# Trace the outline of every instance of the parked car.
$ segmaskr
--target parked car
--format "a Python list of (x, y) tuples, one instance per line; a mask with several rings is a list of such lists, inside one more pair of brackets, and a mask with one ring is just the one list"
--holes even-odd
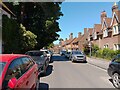
[(50, 50), (45, 49), (41, 49), (40, 51), (44, 51), (47, 55), (48, 59), (49, 57), (49, 62), (51, 62), (51, 60), (52, 54), (48, 51)]
[(70, 56), (71, 51), (67, 51), (65, 54), (65, 57), (67, 58), (71, 57)]
[(21, 89), (24, 88), (29, 88), (34, 89), (36, 86), (36, 84), (38, 80), (38, 69), (37, 65), (31, 57), (27, 55), (13, 54), (0, 54), (0, 68), (1, 66), (0, 71), (0, 89), (5, 90), (17, 90), (21, 88)]
[(115, 87), (120, 89), (120, 54), (119, 54), (110, 62), (107, 72), (108, 70), (108, 75), (111, 77), (113, 84)]
[(32, 60), (36, 60), (35, 61), (38, 65), (38, 69), (41, 75), (42, 74), (46, 74), (46, 71), (49, 64), (49, 60), (46, 53), (44, 51), (36, 50), (31, 50), (33, 51), (29, 51), (24, 54), (29, 55), (34, 59)]
[(80, 63), (80, 61), (84, 62), (88, 62), (86, 61), (86, 57), (81, 51), (77, 50), (73, 50), (70, 55), (69, 59), (73, 62), (75, 61), (79, 61)]
[(66, 51), (60, 51), (60, 55), (63, 56), (66, 54)]

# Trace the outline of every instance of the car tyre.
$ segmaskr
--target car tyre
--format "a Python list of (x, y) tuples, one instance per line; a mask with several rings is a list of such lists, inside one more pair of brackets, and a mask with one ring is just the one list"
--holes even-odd
[(112, 77), (112, 81), (114, 86), (116, 87), (114, 88), (120, 89), (120, 75), (118, 73), (114, 73)]
[(74, 62), (74, 59), (72, 57), (71, 61)]

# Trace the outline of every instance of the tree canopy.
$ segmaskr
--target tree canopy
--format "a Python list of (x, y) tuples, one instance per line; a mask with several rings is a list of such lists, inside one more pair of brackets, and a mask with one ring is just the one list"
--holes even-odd
[[(8, 7), (16, 16), (17, 17), (12, 17), (12, 19), (14, 19), (16, 23), (16, 24), (20, 25), (20, 24), (24, 26), (26, 30), (25, 32), (29, 35), (26, 35), (26, 37), (30, 37), (31, 38), (33, 37), (32, 41), (28, 40), (23, 46), (24, 48), (24, 46), (26, 47), (29, 43), (30, 47), (29, 49), (30, 49), (34, 47), (34, 49), (39, 49), (43, 47), (49, 46), (49, 45), (54, 42), (52, 41), (58, 40), (59, 36), (57, 33), (58, 32), (62, 30), (59, 27), (59, 25), (58, 20), (61, 18), (59, 17), (64, 15), (62, 14), (60, 4), (62, 3), (56, 2), (19, 2), (19, 4), (18, 5), (14, 5), (14, 3), (10, 2), (5, 2), (5, 3)], [(4, 35), (6, 34), (3, 31)], [(20, 38), (20, 39), (24, 39), (22, 38)], [(24, 38), (25, 39), (25, 36)], [(33, 45), (30, 45), (31, 44)]]

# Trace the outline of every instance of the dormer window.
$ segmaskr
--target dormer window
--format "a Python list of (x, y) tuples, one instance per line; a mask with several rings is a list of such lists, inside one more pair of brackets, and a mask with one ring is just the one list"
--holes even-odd
[(120, 34), (120, 23), (118, 26), (118, 31)]
[(95, 31), (94, 35), (94, 39), (97, 39), (97, 36)]
[(118, 26), (118, 25), (114, 26), (113, 27), (113, 35), (115, 35), (119, 33)]
[(108, 35), (108, 30), (107, 29), (103, 31), (103, 37), (107, 37)]

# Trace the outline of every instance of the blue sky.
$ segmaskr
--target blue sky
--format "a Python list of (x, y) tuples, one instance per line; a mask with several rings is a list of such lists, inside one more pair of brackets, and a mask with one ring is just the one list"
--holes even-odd
[[(103, 10), (105, 10), (107, 13), (107, 17), (112, 17), (112, 9), (111, 9), (114, 3), (115, 2), (63, 2), (61, 6), (61, 10), (64, 15), (65, 16), (62, 16), (58, 22), (59, 22), (59, 27), (60, 25), (61, 32), (59, 32), (57, 33), (61, 36), (59, 37), (65, 39), (65, 38), (69, 38), (69, 34), (72, 32), (74, 37), (77, 37), (78, 36), (78, 32), (82, 32), (82, 33), (84, 32), (84, 28), (91, 28), (95, 25), (93, 24), (99, 24), (100, 22), (100, 15)], [(59, 42), (57, 41), (53, 42), (56, 44)]]

